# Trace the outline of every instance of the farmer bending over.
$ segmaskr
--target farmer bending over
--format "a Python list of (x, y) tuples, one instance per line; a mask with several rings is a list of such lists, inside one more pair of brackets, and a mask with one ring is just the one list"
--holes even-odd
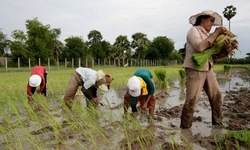
[(112, 78), (107, 74), (105, 74), (102, 70), (96, 71), (89, 68), (86, 68), (80, 67), (76, 69), (71, 78), (68, 86), (64, 96), (64, 101), (66, 106), (70, 109), (72, 108), (72, 104), (76, 94), (77, 90), (79, 86), (82, 86), (81, 90), (86, 97), (87, 99), (87, 106), (89, 106), (89, 102), (90, 103), (95, 106), (97, 106), (99, 102), (98, 103), (97, 93), (97, 89), (99, 88), (104, 91), (108, 91), (110, 87), (110, 83), (112, 82), (113, 78)]
[(153, 76), (149, 70), (143, 68), (139, 68), (134, 74), (128, 81), (127, 86), (128, 88), (126, 93), (124, 96), (124, 113), (127, 113), (127, 110), (129, 107), (130, 106), (132, 110), (133, 115), (135, 116), (135, 114), (137, 111), (137, 110), (136, 106), (138, 102), (140, 102), (140, 106), (142, 109), (143, 110), (147, 110), (145, 109), (149, 108), (149, 112), (150, 118), (149, 122), (153, 122), (153, 116), (155, 108), (155, 105), (156, 101), (154, 95), (155, 91), (155, 87), (153, 81)]
[(32, 95), (35, 93), (36, 87), (40, 85), (40, 90), (37, 92), (40, 94), (44, 94), (42, 95), (47, 96), (47, 90), (46, 86), (47, 82), (47, 72), (45, 68), (46, 67), (40, 66), (35, 66), (32, 71), (30, 76), (29, 79), (27, 86), (28, 103), (31, 104), (32, 104)]

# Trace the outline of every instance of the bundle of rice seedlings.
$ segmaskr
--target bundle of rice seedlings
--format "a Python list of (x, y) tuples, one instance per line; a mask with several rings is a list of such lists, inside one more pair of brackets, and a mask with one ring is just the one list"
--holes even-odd
[(229, 39), (232, 49), (230, 53), (227, 55), (232, 55), (236, 52), (233, 50), (238, 49), (238, 43), (236, 39), (234, 34), (229, 31), (226, 32), (226, 33), (219, 36), (218, 37), (216, 40), (216, 44), (213, 46), (202, 52), (193, 54), (192, 58), (193, 62), (197, 68), (202, 68), (210, 57), (215, 54), (221, 53), (223, 49), (223, 47), (225, 43), (225, 41)]
[(156, 76), (156, 81), (160, 87), (160, 88), (165, 89), (169, 88), (169, 84), (167, 78), (167, 74), (165, 70), (161, 69), (158, 69), (154, 71), (154, 72)]

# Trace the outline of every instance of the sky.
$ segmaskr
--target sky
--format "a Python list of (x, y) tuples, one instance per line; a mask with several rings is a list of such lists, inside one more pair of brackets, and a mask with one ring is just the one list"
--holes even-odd
[[(1, 0), (0, 5), (0, 30), (11, 40), (11, 32), (15, 30), (21, 30), (26, 31), (26, 21), (36, 18), (44, 25), (50, 25), (51, 28), (61, 28), (61, 33), (59, 40), (64, 43), (65, 39), (72, 36), (78, 36), (82, 37), (84, 41), (88, 41), (87, 36), (91, 30), (96, 30), (102, 33), (103, 39), (113, 44), (116, 38), (120, 35), (127, 36), (130, 42), (132, 40), (131, 36), (135, 33), (140, 32), (146, 34), (148, 39), (152, 40), (158, 36), (166, 36), (174, 41), (176, 50), (183, 48), (186, 41), (186, 33), (192, 26), (188, 21), (189, 17), (202, 11), (207, 10), (213, 10), (223, 16), (224, 7), (231, 5), (237, 8), (237, 13), (231, 20), (231, 31), (237, 35), (237, 39), (239, 43), (239, 50), (236, 51), (235, 58), (245, 58), (249, 52), (250, 34), (250, 17), (249, 12), (250, 0), (170, 0), (88, 0)], [(223, 26), (229, 28), (229, 22), (223, 17)], [(212, 33), (215, 28), (212, 28)]]

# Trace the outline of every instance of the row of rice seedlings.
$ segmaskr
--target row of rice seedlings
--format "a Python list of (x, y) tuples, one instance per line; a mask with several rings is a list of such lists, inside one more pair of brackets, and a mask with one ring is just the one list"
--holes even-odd
[[(77, 133), (81, 133), (92, 143), (95, 148), (98, 148), (98, 141), (95, 141), (96, 137), (101, 136), (106, 142), (110, 142), (106, 136), (103, 130), (100, 126), (98, 122), (98, 117), (101, 116), (101, 112), (97, 109), (90, 110), (89, 108), (84, 109), (79, 105), (76, 102), (73, 106), (73, 111), (71, 111), (63, 107), (63, 108), (70, 117), (70, 119), (68, 122), (73, 131)], [(73, 71), (66, 71), (70, 74), (62, 75), (65, 76), (61, 78), (53, 77), (53, 75), (58, 76), (60, 73), (60, 71), (57, 72), (53, 72), (49, 74), (49, 80), (48, 85), (50, 93), (49, 97), (50, 97), (58, 101), (59, 104), (63, 105), (63, 101), (60, 99), (60, 95), (64, 92), (64, 87), (66, 87), (67, 83), (61, 82), (62, 78), (69, 78)], [(125, 136), (129, 144), (132, 140), (131, 138), (131, 134), (135, 129), (138, 131), (142, 131), (144, 130), (136, 120), (132, 119), (129, 119), (123, 122), (122, 122), (125, 133)], [(105, 72), (110, 72), (111, 75), (114, 75), (115, 80), (114, 81), (114, 87), (125, 86), (126, 81), (137, 68), (130, 68), (130, 72), (123, 70), (127, 73), (127, 77), (121, 78), (120, 79), (122, 72), (116, 70), (120, 69), (113, 69)], [(38, 122), (42, 127), (42, 122), (44, 118), (42, 118), (34, 111), (35, 109), (29, 106), (25, 96), (21, 96), (23, 105), (28, 114), (29, 119), (33, 121)], [(59, 136), (59, 131), (61, 130), (60, 125), (51, 114), (47, 105), (45, 104), (41, 104), (46, 113), (44, 116), (52, 125), (54, 127), (53, 132), (57, 132), (55, 136)], [(46, 146), (37, 138), (37, 147), (41, 147)], [(15, 86), (19, 89), (23, 89), (23, 87), (26, 87), (26, 80), (25, 83)], [(35, 102), (35, 104), (40, 103), (39, 95), (35, 94), (33, 98), (39, 100)], [(113, 121), (112, 113), (110, 113), (110, 120)], [(20, 93), (15, 96), (20, 96), (22, 92), (18, 92)], [(42, 102), (46, 102), (47, 100), (41, 99)], [(34, 135), (30, 135), (29, 139), (35, 136)], [(10, 106), (14, 109), (18, 106)], [(12, 96), (11, 99), (15, 99)], [(80, 143), (82, 141), (76, 141)], [(156, 67), (152, 70), (157, 69)], [(23, 114), (18, 113), (22, 116)], [(12, 101), (16, 104), (16, 102)], [(112, 85), (113, 87), (113, 82)], [(143, 146), (143, 142), (142, 143)]]
[[(250, 131), (246, 130), (232, 131), (230, 130), (229, 129), (225, 135), (219, 135), (214, 136), (214, 140), (216, 144), (216, 149), (220, 150), (225, 149), (230, 149), (229, 147), (230, 145), (228, 144), (231, 144), (235, 147), (235, 149), (240, 150), (242, 146), (244, 146), (248, 149), (250, 149)], [(231, 142), (235, 141), (233, 142), (236, 142), (232, 144)]]
[[(55, 118), (53, 114), (51, 112), (47, 102), (45, 101), (47, 100), (42, 97), (40, 97), (37, 101), (39, 105), (40, 107), (41, 105), (42, 110), (46, 111), (44, 112), (43, 113), (44, 118), (45, 116), (45, 121), (46, 119), (49, 123), (49, 126), (51, 126), (53, 130), (52, 129), (55, 139), (55, 143), (57, 143), (56, 146), (58, 146), (58, 142), (59, 143), (61, 142), (60, 131), (62, 128), (61, 126)], [(58, 150), (58, 147), (57, 148)]]
[[(6, 149), (25, 149), (24, 141), (34, 141), (34, 138), (30, 138), (29, 130), (27, 130), (26, 122), (23, 119), (21, 115), (22, 115), (15, 102), (12, 97), (8, 96), (5, 96), (6, 102), (7, 102), (6, 105), (0, 105), (4, 108), (1, 110), (8, 109), (8, 111), (2, 111), (6, 113), (3, 115), (5, 122), (6, 123), (4, 127), (1, 127), (2, 136), (4, 140), (5, 141), (4, 146)], [(41, 147), (36, 145), (37, 141), (31, 143), (35, 147)], [(29, 138), (29, 140), (25, 140), (28, 138)], [(29, 134), (24, 134), (27, 133)]]
[(70, 121), (68, 122), (75, 132), (83, 134), (86, 139), (90, 142), (95, 149), (98, 148), (98, 142), (100, 142), (95, 139), (100, 137), (106, 141), (109, 141), (105, 134), (104, 133), (98, 122), (98, 118), (99, 118), (101, 112), (97, 109), (93, 107), (87, 108), (82, 108), (82, 106), (80, 104), (76, 103), (74, 103), (72, 109), (73, 109), (70, 113), (74, 114), (73, 115)]
[(231, 137), (235, 139), (236, 143), (236, 148), (237, 148), (239, 144), (238, 142), (240, 142), (246, 144), (247, 148), (250, 149), (250, 131), (248, 130), (231, 131), (230, 131), (230, 129), (226, 135), (226, 138), (230, 138)]

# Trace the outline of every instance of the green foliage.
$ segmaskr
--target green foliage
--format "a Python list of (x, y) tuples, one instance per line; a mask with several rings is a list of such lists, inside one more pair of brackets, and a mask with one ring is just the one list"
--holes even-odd
[(227, 74), (228, 74), (231, 68), (229, 65), (224, 65), (224, 73)]
[(110, 50), (110, 43), (104, 40), (103, 39), (102, 35), (100, 34), (102, 33), (96, 30), (92, 30), (88, 35), (88, 39), (89, 41), (87, 43), (88, 48), (87, 52), (91, 57), (95, 59), (96, 63), (99, 59), (103, 59), (108, 58), (109, 55), (111, 55)]
[(224, 46), (224, 41), (228, 38), (230, 37), (226, 35), (224, 35), (223, 34), (219, 36), (216, 40), (216, 42), (217, 44), (209, 48), (202, 52), (196, 53), (195, 52), (192, 56), (192, 60), (194, 64), (198, 69), (203, 67), (207, 61), (213, 54), (217, 54), (221, 51), (223, 46)]
[(179, 75), (182, 83), (183, 82), (184, 82), (186, 77), (185, 70), (184, 69), (180, 69), (179, 71)]
[(9, 44), (9, 40), (7, 39), (7, 35), (5, 35), (1, 30), (0, 33), (0, 56), (3, 56), (5, 52), (5, 50)]
[(230, 5), (226, 7), (223, 12), (223, 16), (229, 21), (229, 31), (231, 28), (230, 21), (236, 14), (236, 9), (237, 11), (236, 7), (232, 6), (234, 5)]
[(74, 64), (77, 64), (78, 60), (78, 58), (82, 59), (83, 61), (87, 56), (86, 52), (87, 50), (86, 44), (81, 37), (72, 37), (74, 36), (70, 37), (66, 39), (65, 40), (66, 44), (65, 42), (65, 48), (63, 52), (64, 56), (69, 60), (73, 60), (71, 59), (74, 58)]
[(148, 54), (146, 56), (147, 59), (166, 59), (170, 58), (170, 54), (174, 51), (174, 42), (170, 39), (165, 36), (159, 36), (155, 38), (154, 39), (150, 45), (149, 47)]
[(156, 82), (160, 87), (161, 88), (166, 89), (164, 88), (169, 88), (169, 83), (168, 82), (166, 70), (162, 69), (158, 69), (154, 71), (154, 72), (156, 76)]
[(231, 131), (229, 130), (226, 136), (227, 136), (227, 138), (233, 137), (235, 140), (239, 140), (239, 141), (244, 143), (247, 144), (248, 144), (248, 148), (250, 148), (250, 131), (248, 130)]
[(119, 35), (116, 39), (114, 44), (113, 45), (113, 50), (114, 50), (112, 54), (112, 58), (117, 58), (121, 59), (126, 58), (131, 58), (131, 52), (130, 43), (127, 38), (127, 36), (125, 36)]
[(44, 25), (35, 18), (35, 19), (26, 21), (27, 35), (27, 40), (26, 42), (27, 46), (27, 50), (32, 53), (33, 59), (31, 58), (32, 62), (35, 58), (36, 59), (40, 58), (42, 62), (46, 61), (49, 58), (53, 58), (54, 56), (54, 52), (57, 42), (58, 44), (57, 39), (58, 37), (61, 33), (60, 29), (50, 29), (50, 26), (48, 25)]
[(250, 146), (250, 131), (246, 130), (233, 131), (229, 130), (228, 130), (226, 134), (222, 136), (220, 134), (220, 136), (218, 135), (214, 136), (214, 139), (216, 146), (217, 149), (228, 149), (228, 147), (230, 147), (234, 146), (237, 150), (240, 149), (240, 145), (245, 145), (249, 150)]
[(132, 35), (132, 37), (133, 41), (132, 39), (131, 46), (134, 50), (135, 48), (135, 58), (137, 58), (137, 62), (139, 66), (139, 60), (142, 58), (144, 58), (148, 50), (148, 46), (150, 43), (150, 42), (147, 37), (147, 35), (143, 33), (138, 32)]

